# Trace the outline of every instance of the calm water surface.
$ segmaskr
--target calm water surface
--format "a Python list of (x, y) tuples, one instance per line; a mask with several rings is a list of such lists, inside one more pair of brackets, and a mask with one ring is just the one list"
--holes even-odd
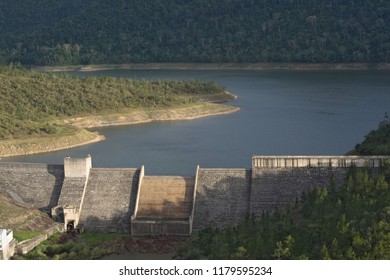
[(106, 140), (101, 142), (67, 150), (30, 156), (8, 158), (7, 161), (62, 163), (65, 156), (81, 157), (91, 153), (94, 167), (138, 167), (145, 165), (146, 174), (185, 175), (193, 175), (197, 165), (204, 167), (251, 167), (251, 155), (336, 155), (343, 154), (352, 149), (370, 130), (375, 129), (386, 111), (390, 111), (390, 71), (364, 70), (357, 71), (331, 70), (299, 71), (291, 70), (116, 70), (92, 72), (71, 73), (78, 76), (97, 75), (106, 75), (118, 77), (129, 77), (137, 79), (170, 79), (179, 80), (200, 79), (204, 81), (214, 81), (226, 87), (227, 90), (237, 95), (238, 99), (230, 104), (242, 108), (239, 112), (230, 115), (210, 117), (189, 121), (180, 121), (160, 122), (140, 125), (100, 128), (94, 129), (106, 136)]

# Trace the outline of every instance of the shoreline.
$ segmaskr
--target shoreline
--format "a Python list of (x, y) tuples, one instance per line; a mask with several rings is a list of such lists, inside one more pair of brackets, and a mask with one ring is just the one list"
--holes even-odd
[(104, 134), (102, 135), (88, 131), (82, 128), (78, 133), (72, 135), (58, 136), (55, 135), (53, 136), (24, 138), (12, 140), (8, 140), (0, 141), (0, 160), (10, 157), (31, 155), (36, 154), (59, 151), (94, 143), (105, 140)]
[(370, 70), (390, 70), (390, 63), (135, 63), (133, 64), (107, 64), (85, 65), (52, 66), (29, 66), (31, 69), (44, 72), (66, 72), (71, 71), (84, 72), (88, 72), (110, 70)]
[(96, 128), (112, 126), (132, 125), (149, 123), (153, 122), (170, 121), (185, 121), (198, 119), (212, 116), (216, 116), (230, 114), (239, 111), (240, 108), (224, 104), (206, 103), (200, 103), (189, 106), (183, 107), (175, 107), (163, 109), (134, 110), (133, 112), (102, 115), (96, 115), (72, 118), (64, 120), (64, 124), (70, 124), (80, 128)]
[(192, 120), (206, 117), (230, 114), (239, 111), (241, 108), (223, 104), (205, 102), (193, 104), (186, 106), (173, 107), (164, 109), (153, 109), (135, 110), (130, 112), (124, 113), (101, 115), (96, 115), (64, 119), (58, 121), (66, 124), (70, 124), (80, 129), (77, 133), (68, 135), (59, 135), (25, 138), (0, 141), (0, 160), (9, 157), (29, 155), (43, 153), (51, 152), (68, 149), (94, 143), (105, 140), (105, 136), (85, 129), (88, 128), (95, 128), (111, 126), (132, 125), (162, 121), (181, 121)]

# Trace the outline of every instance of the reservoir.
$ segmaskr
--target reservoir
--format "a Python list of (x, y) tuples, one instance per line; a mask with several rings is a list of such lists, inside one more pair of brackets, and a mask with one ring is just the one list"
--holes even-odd
[(214, 168), (250, 168), (252, 155), (341, 155), (352, 149), (357, 143), (361, 142), (369, 131), (376, 128), (386, 112), (390, 112), (390, 71), (380, 70), (107, 70), (92, 72), (71, 72), (70, 74), (79, 76), (100, 75), (138, 79), (159, 80), (159, 79), (186, 80), (196, 79), (216, 82), (238, 97), (231, 105), (241, 107), (240, 111), (229, 115), (215, 116), (188, 121), (174, 121), (91, 129), (105, 135), (106, 141), (55, 152), (1, 159), (5, 161), (36, 162), (62, 164), (64, 156), (83, 157), (91, 153), (94, 167), (139, 167), (145, 164), (145, 174), (150, 175), (193, 175), (197, 166)]

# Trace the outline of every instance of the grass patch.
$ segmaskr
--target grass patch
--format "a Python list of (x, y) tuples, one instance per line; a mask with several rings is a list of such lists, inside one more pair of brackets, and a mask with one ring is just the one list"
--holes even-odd
[(125, 236), (127, 235), (123, 234), (111, 233), (95, 233), (85, 232), (81, 234), (81, 236), (86, 246), (91, 247), (95, 247), (100, 245), (101, 244), (108, 244), (120, 240)]
[(28, 240), (36, 237), (42, 234), (44, 232), (40, 231), (19, 231), (15, 230), (13, 233), (14, 238), (19, 242), (26, 240)]

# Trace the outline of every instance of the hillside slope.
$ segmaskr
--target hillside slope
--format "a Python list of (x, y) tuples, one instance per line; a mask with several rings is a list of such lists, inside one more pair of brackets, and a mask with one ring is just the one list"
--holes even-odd
[(41, 231), (50, 227), (55, 222), (44, 213), (36, 209), (29, 208), (18, 204), (13, 200), (7, 197), (0, 194), (0, 228), (12, 229), (15, 231)]

